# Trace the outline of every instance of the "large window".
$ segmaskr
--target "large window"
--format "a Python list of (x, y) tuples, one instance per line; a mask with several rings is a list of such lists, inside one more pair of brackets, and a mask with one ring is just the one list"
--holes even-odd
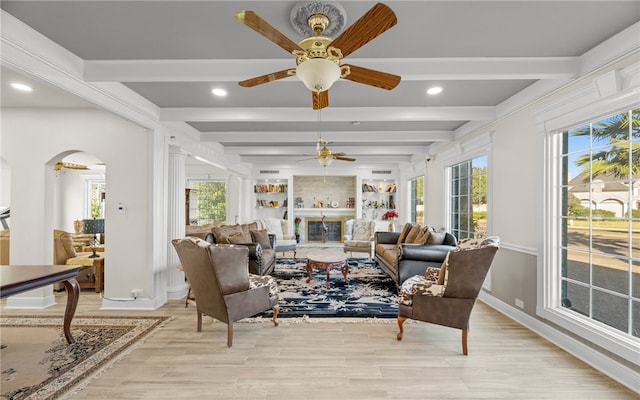
[(450, 169), (451, 182), (450, 193), (450, 217), (451, 231), (458, 239), (487, 237), (487, 156), (485, 155), (453, 165)]
[(106, 181), (91, 179), (86, 181), (87, 182), (86, 191), (87, 196), (86, 209), (86, 213), (85, 211), (86, 218), (104, 218), (104, 207), (106, 187)]
[(226, 183), (222, 181), (190, 181), (191, 190), (189, 192), (189, 221), (191, 225), (203, 225), (215, 222), (226, 222)]
[(558, 254), (560, 267), (559, 275), (560, 306), (584, 317), (606, 325), (629, 335), (640, 337), (640, 117), (640, 110), (636, 109), (609, 116), (556, 134), (561, 143), (557, 161), (561, 175), (559, 195), (561, 203), (559, 219), (560, 239)]
[(410, 221), (419, 224), (424, 225), (424, 176), (423, 176), (410, 180)]

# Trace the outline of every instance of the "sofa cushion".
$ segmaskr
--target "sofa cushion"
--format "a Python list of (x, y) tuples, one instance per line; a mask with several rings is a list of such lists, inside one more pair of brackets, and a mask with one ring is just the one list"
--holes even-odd
[(442, 264), (437, 277), (437, 284), (441, 285), (445, 285), (446, 283), (447, 272), (449, 260), (449, 255), (452, 251), (448, 252)]
[(230, 236), (226, 237), (226, 238), (230, 244), (244, 244), (252, 242), (250, 241), (252, 240), (247, 241), (244, 235), (239, 233), (235, 233)]
[(403, 243), (413, 243), (415, 239), (421, 232), (423, 228), (420, 224), (415, 224), (417, 225), (414, 225), (406, 236)]
[(249, 224), (244, 224), (240, 225), (244, 239), (245, 240), (244, 243), (250, 243), (253, 241), (251, 235), (250, 231), (251, 229), (251, 225)]
[(412, 243), (422, 245), (426, 244), (431, 232), (430, 228), (428, 227), (424, 227), (420, 233), (416, 237)]
[(356, 247), (360, 248), (367, 249), (367, 252), (369, 252), (371, 247), (371, 241), (363, 240), (365, 241), (355, 240), (345, 240), (344, 243), (344, 247), (348, 247), (351, 248)]
[(446, 232), (440, 232), (432, 231), (429, 236), (427, 240), (426, 244), (440, 245), (444, 243), (446, 236)]
[(253, 230), (251, 231), (252, 241), (260, 244), (263, 250), (270, 249), (272, 249), (271, 242), (270, 242), (268, 234), (266, 230)]
[(278, 296), (279, 290), (277, 284), (275, 280), (272, 276), (268, 275), (261, 275), (249, 274), (249, 289), (255, 289), (260, 287), (269, 286), (269, 296), (272, 297)]
[(413, 226), (414, 225), (410, 223), (406, 223), (403, 227), (403, 228), (396, 244), (399, 244), (403, 243), (406, 237), (411, 230)]
[(235, 225), (225, 225), (218, 227), (212, 229), (212, 232), (216, 239), (216, 243), (221, 244), (229, 244), (230, 242), (228, 238), (234, 234), (238, 234), (243, 235), (242, 228), (237, 224)]
[(398, 264), (398, 247), (395, 245), (382, 245), (386, 247), (381, 254), (382, 258), (389, 264), (397, 268)]

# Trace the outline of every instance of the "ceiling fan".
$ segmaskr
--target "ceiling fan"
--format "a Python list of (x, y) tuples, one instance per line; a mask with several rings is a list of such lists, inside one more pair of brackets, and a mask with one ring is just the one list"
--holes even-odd
[[(335, 81), (340, 78), (388, 90), (394, 89), (401, 80), (401, 76), (347, 64), (341, 65), (343, 59), (396, 24), (397, 19), (393, 11), (386, 4), (378, 3), (367, 12), (336, 38), (332, 39), (322, 34), (330, 26), (331, 18), (320, 12), (308, 16), (307, 24), (316, 35), (305, 38), (297, 44), (276, 29), (252, 11), (240, 11), (234, 16), (238, 21), (259, 33), (296, 57), (297, 68), (283, 70), (260, 76), (239, 82), (240, 86), (251, 87), (296, 75), (312, 93), (312, 109), (321, 109), (328, 106), (328, 90)], [(330, 3), (311, 2), (313, 6), (332, 7)]]
[(57, 162), (54, 166), (54, 171), (59, 171), (64, 168), (68, 169), (79, 170), (86, 170), (90, 169), (87, 166), (79, 164), (69, 162), (65, 162), (59, 161), (61, 162)]
[(317, 142), (316, 149), (317, 150), (316, 154), (309, 158), (300, 161), (311, 159), (317, 159), (320, 164), (324, 167), (328, 166), (335, 160), (336, 160), (353, 162), (357, 160), (355, 158), (347, 157), (345, 153), (340, 152), (336, 153), (331, 151), (327, 146), (329, 142), (319, 138)]

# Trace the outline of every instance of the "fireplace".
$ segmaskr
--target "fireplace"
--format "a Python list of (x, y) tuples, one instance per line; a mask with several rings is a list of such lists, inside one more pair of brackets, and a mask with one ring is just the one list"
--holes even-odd
[[(322, 243), (323, 221), (322, 217), (305, 217), (306, 233), (306, 241), (309, 243)], [(342, 242), (343, 234), (344, 219), (339, 217), (324, 217), (324, 224), (327, 229), (327, 242)]]

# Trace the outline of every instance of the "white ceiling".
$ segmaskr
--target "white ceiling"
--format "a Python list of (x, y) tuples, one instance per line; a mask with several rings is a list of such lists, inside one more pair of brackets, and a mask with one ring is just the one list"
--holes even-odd
[[(182, 124), (197, 132), (202, 143), (217, 142), (223, 145), (225, 154), (238, 155), (243, 162), (272, 165), (294, 161), (314, 151), (318, 134), (333, 142), (332, 149), (356, 157), (360, 163), (368, 160), (396, 165), (410, 161), (413, 155), (429, 153), (429, 146), (444, 143), (468, 129), (488, 123), (520, 92), (519, 98), (539, 94), (585, 73), (584, 53), (640, 20), (640, 1), (386, 1), (397, 14), (398, 24), (346, 58), (347, 63), (400, 75), (403, 79), (396, 89), (388, 91), (344, 80), (337, 81), (329, 92), (329, 105), (320, 115), (311, 109), (311, 93), (294, 77), (250, 88), (239, 87), (238, 81), (296, 66), (293, 56), (235, 20), (234, 13), (243, 9), (253, 10), (296, 43), (303, 38), (293, 29), (288, 16), (296, 1), (2, 1), (0, 8), (84, 60), (83, 79), (90, 85), (118, 82), (127, 96), (142, 97), (160, 108), (161, 121)], [(376, 2), (348, 0), (340, 2), (347, 14), (348, 27)], [(24, 100), (7, 93), (4, 85), (15, 73), (3, 68), (2, 107), (25, 106)], [(425, 90), (436, 83), (445, 89), (439, 96), (426, 96)], [(67, 106), (85, 107), (85, 102), (64, 95)], [(223, 98), (211, 96), (211, 88), (225, 88), (229, 94)], [(32, 101), (40, 107), (47, 95)]]

